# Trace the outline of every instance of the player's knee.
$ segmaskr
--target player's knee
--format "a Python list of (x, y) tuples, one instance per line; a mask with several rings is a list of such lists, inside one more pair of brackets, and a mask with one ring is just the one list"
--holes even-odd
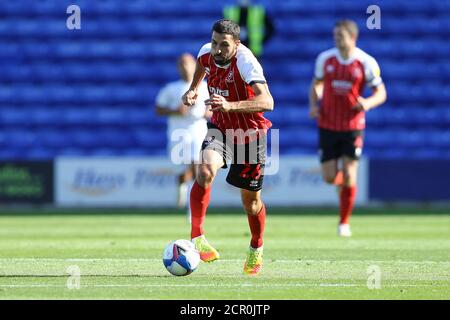
[(197, 173), (197, 182), (204, 187), (212, 183), (212, 182), (214, 178), (214, 173), (211, 167), (209, 166), (203, 165), (202, 167), (201, 165)]
[(261, 204), (260, 205), (260, 200), (256, 199), (251, 199), (253, 200), (245, 200), (243, 203), (244, 209), (248, 215), (256, 215), (259, 213)]
[(330, 184), (334, 184), (334, 182), (336, 177), (335, 173), (334, 175), (325, 173), (324, 175), (323, 173), (323, 179), (326, 183)]

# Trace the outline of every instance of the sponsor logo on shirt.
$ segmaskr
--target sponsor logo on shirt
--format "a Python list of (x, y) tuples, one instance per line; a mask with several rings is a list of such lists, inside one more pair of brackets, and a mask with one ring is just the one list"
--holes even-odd
[(333, 80), (331, 84), (332, 88), (334, 89), (336, 94), (347, 94), (351, 89), (353, 84), (351, 82), (343, 80)]
[(212, 94), (216, 94), (220, 95), (224, 97), (228, 97), (229, 95), (229, 90), (223, 90), (219, 88), (211, 87), (209, 87), (209, 92)]

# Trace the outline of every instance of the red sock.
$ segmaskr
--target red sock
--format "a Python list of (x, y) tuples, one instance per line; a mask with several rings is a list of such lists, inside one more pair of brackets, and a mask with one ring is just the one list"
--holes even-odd
[(262, 246), (263, 244), (263, 236), (265, 224), (266, 213), (266, 209), (264, 204), (263, 202), (260, 212), (256, 215), (247, 215), (250, 228), (252, 236), (250, 244), (252, 248), (258, 248)]
[(356, 186), (342, 186), (342, 190), (340, 196), (340, 224), (349, 224), (350, 217), (351, 217), (355, 201), (357, 188)]
[(199, 236), (204, 234), (203, 225), (206, 215), (206, 211), (210, 201), (210, 195), (211, 187), (205, 188), (201, 187), (196, 180), (191, 190), (190, 197), (191, 219), (191, 239)]

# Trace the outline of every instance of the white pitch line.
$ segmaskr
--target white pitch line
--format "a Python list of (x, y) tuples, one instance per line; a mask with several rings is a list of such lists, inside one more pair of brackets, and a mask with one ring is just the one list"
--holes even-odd
[[(222, 284), (218, 285), (204, 284), (173, 284), (169, 285), (155, 284), (116, 284), (94, 285), (80, 285), (80, 288), (103, 288), (126, 287), (134, 288), (157, 287), (208, 287), (241, 288), (246, 288), (250, 287), (259, 288), (269, 288), (276, 287), (280, 288), (289, 287), (365, 287), (368, 285), (362, 284), (334, 284), (330, 283), (312, 284), (304, 284), (299, 283), (295, 284), (275, 284), (269, 285), (265, 284), (261, 285), (249, 284)], [(0, 285), (0, 288), (66, 288), (66, 285), (48, 284), (18, 284), (14, 285)], [(381, 287), (399, 287), (397, 288), (406, 287), (446, 287), (446, 285), (426, 284), (421, 285), (409, 284), (386, 284)]]
[[(54, 262), (91, 262), (102, 261), (109, 262), (113, 261), (122, 262), (159, 262), (163, 259), (149, 258), (150, 259), (142, 258), (70, 258), (66, 259), (60, 258), (0, 258), (0, 262), (47, 262), (45, 261)], [(390, 263), (413, 264), (450, 264), (450, 261), (416, 261), (394, 260), (300, 260), (294, 259), (290, 260), (282, 259), (276, 259), (274, 260), (265, 260), (269, 263)], [(220, 259), (215, 262), (241, 262), (245, 259)]]

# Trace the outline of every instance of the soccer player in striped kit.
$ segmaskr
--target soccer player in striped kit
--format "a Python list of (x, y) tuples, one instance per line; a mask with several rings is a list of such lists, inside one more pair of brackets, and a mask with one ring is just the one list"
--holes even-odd
[(272, 126), (271, 122), (264, 117), (263, 112), (273, 110), (274, 101), (269, 91), (262, 67), (250, 50), (240, 43), (240, 26), (230, 20), (222, 19), (213, 24), (211, 42), (204, 45), (198, 54), (196, 71), (190, 89), (183, 95), (183, 103), (189, 106), (194, 104), (197, 98), (197, 89), (206, 75), (210, 98), (204, 102), (213, 112), (206, 137), (202, 145), (201, 162), (197, 168), (197, 177), (190, 194), (191, 214), (191, 238), (200, 254), (202, 260), (209, 262), (219, 258), (219, 254), (205, 238), (203, 225), (210, 198), (211, 186), (219, 168), (227, 168), (227, 161), (231, 163), (226, 181), (230, 184), (241, 189), (241, 199), (248, 218), (251, 234), (250, 246), (244, 266), (244, 274), (257, 275), (262, 269), (263, 237), (265, 223), (266, 209), (261, 199), (261, 191), (264, 174), (267, 130)]
[[(338, 236), (351, 237), (350, 218), (353, 210), (357, 189), (357, 178), (358, 162), (360, 158), (363, 146), (363, 135), (365, 127), (365, 112), (384, 103), (386, 99), (386, 90), (380, 75), (380, 69), (375, 59), (357, 47), (358, 28), (355, 22), (348, 20), (342, 20), (337, 22), (333, 31), (335, 44), (336, 47), (320, 53), (316, 60), (314, 78), (311, 85), (309, 101), (309, 116), (318, 121), (319, 133), (319, 151), (323, 178), (326, 183), (338, 185), (340, 208), (340, 219), (338, 227)], [(365, 86), (371, 87), (372, 93), (368, 98), (362, 97)], [(341, 159), (342, 165), (338, 164)]]

